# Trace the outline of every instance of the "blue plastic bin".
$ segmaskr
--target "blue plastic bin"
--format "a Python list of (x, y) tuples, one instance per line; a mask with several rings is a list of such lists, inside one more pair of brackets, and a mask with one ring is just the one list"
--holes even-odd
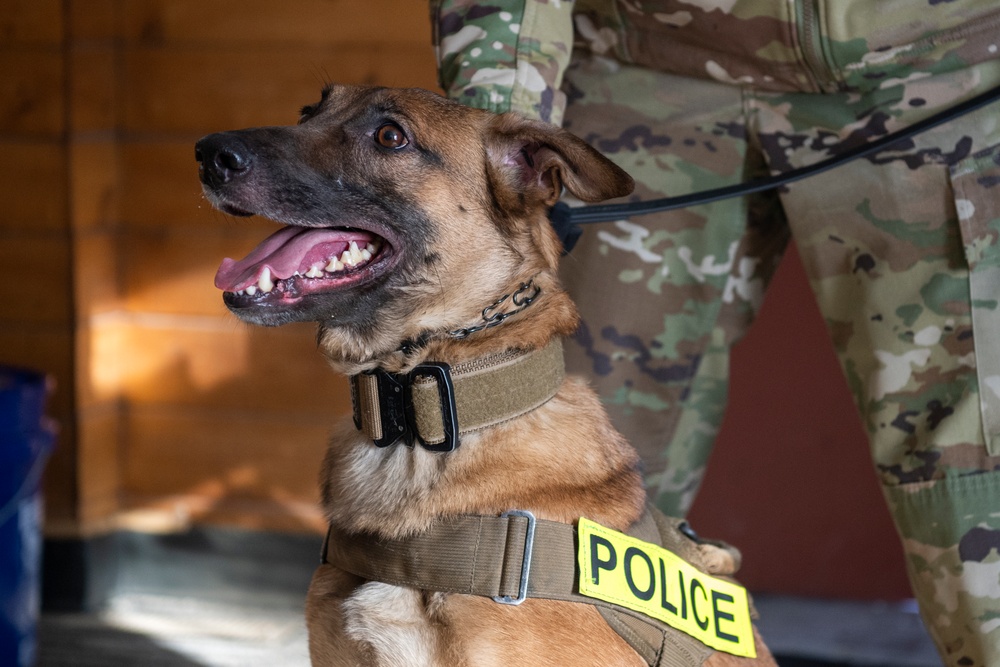
[(53, 422), (43, 415), (49, 391), (45, 375), (33, 371), (0, 366), (0, 665), (27, 667), (34, 665), (36, 649), (36, 630), (39, 612), (40, 588), (42, 505), (39, 484), (43, 469), (54, 444), (56, 429)]

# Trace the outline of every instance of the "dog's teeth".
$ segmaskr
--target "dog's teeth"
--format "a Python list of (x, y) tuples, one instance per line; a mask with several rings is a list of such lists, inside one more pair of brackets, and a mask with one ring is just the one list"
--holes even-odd
[(273, 289), (274, 285), (271, 279), (271, 273), (269, 267), (264, 267), (263, 271), (262, 271), (257, 284), (260, 290), (265, 293), (269, 293)]
[(367, 252), (369, 252), (371, 256), (372, 254), (373, 256), (376, 252), (377, 248), (376, 247), (373, 243), (368, 243), (366, 247)]
[(340, 257), (340, 261), (343, 265), (348, 266), (353, 266), (355, 263), (349, 250), (345, 250)]
[(362, 253), (356, 242), (352, 241), (349, 248), (350, 253), (352, 260), (352, 264), (357, 264), (364, 260), (363, 259)]
[(257, 291), (257, 287), (254, 285), (252, 285), (247, 287), (245, 291), (246, 293), (247, 294), (251, 296), (255, 295)]
[(332, 273), (343, 269), (343, 266), (335, 257), (330, 259), (328, 263), (325, 267), (325, 271)]
[(244, 290), (240, 290), (236, 292), (236, 294), (241, 296), (244, 295), (245, 291)]
[(360, 253), (362, 260), (367, 261), (371, 259), (372, 257), (372, 252), (367, 249), (363, 249)]
[(318, 278), (324, 276), (324, 268), (322, 263), (318, 263), (318, 264), (311, 266), (309, 270), (305, 275), (310, 278)]

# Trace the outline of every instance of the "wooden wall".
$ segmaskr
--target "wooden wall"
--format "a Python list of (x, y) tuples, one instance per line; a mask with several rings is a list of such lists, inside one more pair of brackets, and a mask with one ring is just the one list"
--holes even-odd
[(333, 81), (436, 87), (426, 4), (407, 0), (273, 2), (269, 0), (24, 0), (0, 4), (0, 178), (0, 262), (8, 278), (0, 287), (0, 361), (47, 369), (59, 380), (52, 411), (63, 429), (46, 478), (49, 535), (88, 535), (122, 527), (173, 529), (192, 521), (216, 521), (252, 528), (319, 530), (322, 524), (316, 508), (316, 475), (330, 423), (349, 409), (345, 381), (328, 372), (315, 349), (312, 325), (254, 330), (239, 324), (224, 308), (212, 279), (222, 256), (240, 257), (274, 228), (272, 222), (236, 220), (215, 212), (201, 198), (192, 144), (205, 133), (245, 126), (294, 123), (300, 106), (315, 101), (324, 82)]

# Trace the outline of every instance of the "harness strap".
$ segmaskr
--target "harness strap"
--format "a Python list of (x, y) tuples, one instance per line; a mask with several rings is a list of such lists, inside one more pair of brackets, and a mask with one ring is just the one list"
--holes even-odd
[[(625, 608), (579, 594), (576, 564), (576, 530), (574, 525), (513, 514), (501, 516), (459, 516), (442, 519), (421, 533), (393, 540), (366, 533), (348, 534), (330, 529), (325, 544), (323, 561), (368, 580), (433, 591), (457, 593), (513, 600), (526, 597), (574, 602), (594, 605), (613, 629), (629, 643), (650, 666), (689, 667), (701, 665), (714, 651), (699, 641), (657, 620)], [(648, 508), (628, 532), (632, 536), (662, 545), (692, 564), (701, 564), (697, 546), (678, 529), (679, 520), (670, 519)], [(530, 544), (530, 575), (522, 586), (526, 544)], [(526, 538), (533, 527), (533, 539)]]

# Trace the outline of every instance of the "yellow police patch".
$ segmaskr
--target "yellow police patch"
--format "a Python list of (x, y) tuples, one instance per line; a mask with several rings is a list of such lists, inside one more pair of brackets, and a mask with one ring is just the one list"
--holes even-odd
[(756, 657), (747, 592), (743, 587), (703, 573), (668, 550), (604, 527), (582, 517), (578, 524), (578, 562), (580, 571), (579, 590), (581, 594), (625, 607), (659, 620), (717, 650), (740, 656)]

